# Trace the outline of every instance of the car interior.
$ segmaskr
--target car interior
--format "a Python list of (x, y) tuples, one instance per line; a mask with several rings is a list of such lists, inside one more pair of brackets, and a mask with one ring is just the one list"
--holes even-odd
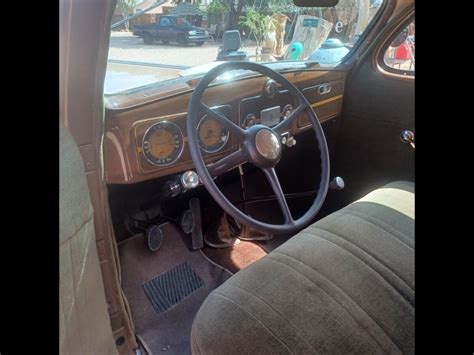
[[(302, 61), (295, 67), (280, 69), (275, 62), (267, 65), (246, 60), (225, 61), (204, 73), (131, 89), (114, 95), (103, 95), (112, 21), (116, 1), (60, 1), (60, 347), (60, 354), (270, 354), (415, 353), (414, 130), (414, 69), (391, 64), (387, 57), (394, 43), (414, 20), (414, 0), (385, 0), (347, 56), (335, 68)], [(328, 6), (335, 1), (299, 0), (296, 6)]]

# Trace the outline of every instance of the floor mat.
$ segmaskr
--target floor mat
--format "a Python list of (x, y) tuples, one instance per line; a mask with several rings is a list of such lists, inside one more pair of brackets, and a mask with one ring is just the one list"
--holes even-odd
[(164, 238), (161, 248), (155, 252), (148, 251), (145, 235), (138, 235), (118, 244), (121, 265), (122, 287), (129, 302), (136, 333), (149, 351), (154, 354), (158, 354), (164, 351), (168, 354), (190, 354), (190, 336), (192, 321), (201, 304), (209, 293), (231, 276), (229, 272), (211, 263), (198, 251), (190, 251), (190, 240), (180, 230), (171, 224), (167, 224), (163, 229)]
[(157, 313), (160, 314), (164, 312), (185, 298), (204, 285), (204, 283), (200, 277), (196, 274), (188, 262), (185, 262), (149, 281), (145, 282), (142, 286), (145, 293), (149, 301)]
[(284, 243), (292, 237), (293, 237), (293, 234), (282, 234), (280, 235), (274, 235), (272, 239), (264, 241), (254, 241), (254, 243), (258, 245), (268, 253), (269, 253)]
[(253, 242), (245, 241), (240, 241), (239, 244), (226, 248), (215, 248), (207, 246), (203, 247), (203, 252), (213, 261), (218, 264), (234, 273), (235, 273), (262, 258), (268, 254), (261, 247)]

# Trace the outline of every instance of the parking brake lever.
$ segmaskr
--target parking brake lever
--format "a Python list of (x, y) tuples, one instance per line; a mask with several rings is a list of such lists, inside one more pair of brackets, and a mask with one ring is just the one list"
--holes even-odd
[(403, 130), (400, 135), (400, 138), (403, 143), (407, 143), (411, 145), (414, 150), (415, 148), (415, 137), (413, 132), (409, 130)]

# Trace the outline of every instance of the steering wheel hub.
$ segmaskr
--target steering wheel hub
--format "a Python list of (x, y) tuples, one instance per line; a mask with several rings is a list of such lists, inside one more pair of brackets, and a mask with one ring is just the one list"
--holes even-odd
[(281, 154), (281, 145), (280, 141), (275, 133), (268, 129), (262, 128), (256, 133), (255, 138), (255, 142), (256, 148), (259, 154), (265, 158), (272, 161), (280, 159)]

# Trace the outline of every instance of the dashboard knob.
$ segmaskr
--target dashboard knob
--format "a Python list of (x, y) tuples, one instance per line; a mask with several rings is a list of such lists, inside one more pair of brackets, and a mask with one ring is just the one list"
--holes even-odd
[(199, 177), (197, 173), (191, 170), (184, 172), (180, 179), (181, 184), (185, 190), (193, 189), (199, 185)]
[(329, 188), (331, 189), (340, 190), (344, 189), (345, 185), (344, 181), (341, 176), (336, 176), (329, 184)]
[(265, 83), (264, 87), (264, 91), (266, 95), (270, 98), (273, 98), (278, 91), (278, 87), (277, 84), (274, 80), (270, 79), (268, 79)]
[(292, 105), (291, 104), (287, 104), (284, 108), (282, 112), (284, 120), (285, 119), (291, 114), (291, 113), (294, 109)]
[(292, 146), (296, 145), (296, 139), (294, 137), (290, 136), (291, 137), (288, 137), (286, 144), (288, 147), (292, 147)]
[(246, 129), (247, 129), (256, 124), (257, 117), (253, 114), (248, 114), (245, 118), (243, 122), (243, 128)]

